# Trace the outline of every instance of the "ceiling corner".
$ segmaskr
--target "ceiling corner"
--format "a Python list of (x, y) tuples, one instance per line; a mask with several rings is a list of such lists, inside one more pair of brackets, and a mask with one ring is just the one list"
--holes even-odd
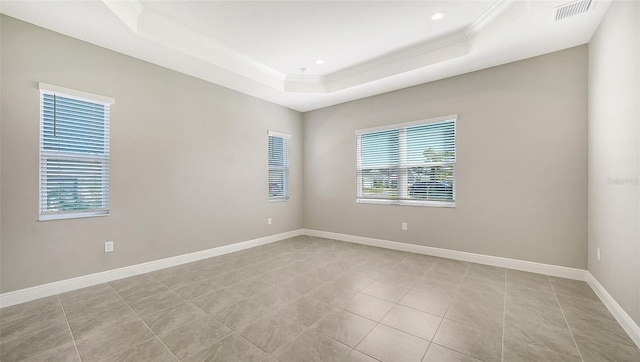
[(105, 5), (130, 29), (137, 34), (138, 30), (138, 20), (144, 8), (142, 4), (137, 0), (102, 0)]

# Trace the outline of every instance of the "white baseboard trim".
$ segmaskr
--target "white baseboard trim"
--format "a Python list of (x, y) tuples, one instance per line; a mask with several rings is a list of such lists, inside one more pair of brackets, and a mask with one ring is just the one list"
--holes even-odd
[(303, 234), (307, 235), (391, 249), (447, 258), (519, 270), (547, 275), (584, 281), (588, 283), (603, 303), (634, 342), (640, 349), (640, 327), (624, 310), (597, 280), (591, 273), (586, 270), (513, 259), (492, 256), (458, 251), (398, 242), (316, 230), (305, 229)]
[(492, 256), (432, 247), (371, 238), (309, 229), (304, 229), (304, 234), (319, 237), (373, 246), (396, 250), (428, 255), (458, 260), (500, 267), (566, 278), (584, 281), (586, 280), (586, 271), (581, 269), (572, 268), (547, 264)]
[(306, 235), (385, 248), (483, 264), (572, 279), (586, 281), (633, 340), (640, 348), (640, 328), (598, 281), (588, 271), (584, 270), (540, 263), (458, 251), (372, 238), (308, 229), (300, 229), (292, 231), (186, 254), (120, 268), (41, 285), (0, 294), (0, 307), (5, 307), (41, 298), (145, 273), (259, 246), (301, 235)]
[(303, 229), (291, 231), (218, 247), (139, 264), (54, 282), (32, 287), (0, 294), (0, 307), (5, 307), (61, 293), (145, 273), (221, 255), (231, 253), (305, 234)]
[(587, 271), (587, 282), (598, 296), (603, 303), (612, 314), (621, 326), (640, 349), (640, 327), (625, 311), (607, 291), (591, 273)]

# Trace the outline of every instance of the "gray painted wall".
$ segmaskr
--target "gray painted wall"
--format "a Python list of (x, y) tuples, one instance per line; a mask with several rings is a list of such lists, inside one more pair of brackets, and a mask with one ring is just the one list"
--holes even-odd
[[(586, 269), (587, 252), (587, 46), (581, 46), (559, 52), (310, 112), (304, 114), (304, 222), (306, 228), (531, 261)], [(356, 204), (356, 139), (354, 130), (441, 116), (458, 113), (457, 132), (457, 208), (445, 208), (360, 204)], [(401, 231), (401, 222), (408, 222), (408, 231)]]
[[(303, 227), (579, 268), (586, 268), (587, 192), (587, 50), (584, 46), (307, 113), (300, 113), (15, 20), (2, 15), (1, 130), (1, 292), (8, 291), (293, 230)], [(38, 152), (39, 102), (38, 81), (114, 97), (116, 102), (112, 109), (111, 161), (112, 215), (108, 217), (38, 222)], [(446, 115), (458, 114), (457, 208), (440, 208), (355, 204), (355, 130)], [(292, 134), (292, 200), (287, 203), (267, 203), (266, 133), (269, 129)], [(102, 242), (115, 240), (115, 253), (102, 254)], [(400, 222), (409, 222), (409, 231), (400, 231)], [(273, 217), (274, 225), (266, 226), (266, 217)]]
[[(302, 228), (302, 126), (300, 113), (16, 20), (2, 15), (1, 20), (1, 120), (1, 193), (1, 293), (59, 280), (215, 247)], [(112, 97), (116, 100), (111, 114), (111, 216), (79, 219), (38, 222), (39, 96), (38, 81)], [(284, 203), (269, 203), (267, 175), (267, 129), (291, 134), (291, 201)], [(103, 254), (103, 241), (115, 241), (115, 253)], [(273, 225), (267, 226), (267, 217), (273, 217)]]
[[(589, 46), (589, 188), (588, 269), (635, 321), (640, 324), (640, 236), (638, 227), (640, 221), (638, 184), (640, 143), (638, 137), (640, 117), (639, 101), (640, 95), (640, 2), (614, 2), (611, 5)], [(601, 260), (597, 261), (597, 248), (601, 248)]]

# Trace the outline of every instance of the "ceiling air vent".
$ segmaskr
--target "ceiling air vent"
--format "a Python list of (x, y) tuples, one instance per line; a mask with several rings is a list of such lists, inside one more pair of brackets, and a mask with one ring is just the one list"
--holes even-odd
[(594, 0), (579, 0), (563, 5), (559, 6), (555, 8), (555, 19), (556, 21), (564, 19), (587, 11)]

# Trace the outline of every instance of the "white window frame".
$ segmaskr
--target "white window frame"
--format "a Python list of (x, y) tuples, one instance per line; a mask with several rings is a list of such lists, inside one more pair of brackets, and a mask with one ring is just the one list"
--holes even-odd
[[(110, 215), (110, 152), (109, 146), (110, 142), (110, 106), (116, 102), (113, 98), (58, 86), (45, 83), (39, 83), (40, 97), (40, 118), (39, 173), (39, 221), (67, 219), (102, 216), (106, 216)], [(44, 107), (44, 94), (54, 95), (104, 105), (105, 107), (104, 135), (106, 144), (104, 153), (100, 154), (94, 154), (86, 152), (68, 152), (47, 150), (43, 149), (44, 141), (45, 116)], [(46, 210), (46, 197), (43, 189), (47, 182), (47, 174), (44, 165), (48, 159), (58, 159), (84, 161), (94, 161), (103, 163), (103, 173), (102, 194), (104, 195), (102, 208), (96, 209), (65, 211), (65, 210), (53, 212)]]
[[(268, 192), (269, 202), (285, 202), (289, 201), (290, 197), (290, 185), (289, 187), (290, 179), (290, 151), (290, 142), (291, 136), (288, 134), (272, 131), (268, 131), (268, 140), (267, 144), (269, 144), (269, 138), (274, 137), (283, 139), (286, 146), (286, 152), (285, 152), (287, 159), (285, 163), (283, 159), (284, 166), (280, 166), (276, 167), (269, 164), (270, 156), (268, 153)], [(270, 180), (269, 176), (271, 173), (271, 171), (283, 172), (283, 196), (272, 196), (270, 190)], [(267, 151), (270, 152), (269, 145)]]
[[(362, 189), (363, 181), (360, 172), (362, 162), (361, 157), (361, 152), (360, 135), (362, 134), (386, 130), (399, 129), (400, 133), (399, 147), (400, 169), (406, 169), (417, 166), (423, 166), (423, 164), (406, 163), (406, 128), (426, 124), (447, 121), (454, 121), (454, 138), (456, 154), (457, 159), (457, 122), (458, 118), (457, 114), (420, 120), (371, 128), (356, 130), (356, 157), (357, 161), (356, 168), (356, 202), (364, 204), (401, 205), (412, 206), (441, 207), (454, 208), (456, 199), (456, 159), (452, 162), (441, 163), (447, 165), (453, 166), (454, 174), (452, 187), (453, 197), (453, 201), (417, 200), (398, 199), (400, 200), (376, 198), (367, 198), (362, 196)], [(408, 192), (407, 174), (403, 172), (398, 172), (398, 193), (401, 198), (406, 196)]]

